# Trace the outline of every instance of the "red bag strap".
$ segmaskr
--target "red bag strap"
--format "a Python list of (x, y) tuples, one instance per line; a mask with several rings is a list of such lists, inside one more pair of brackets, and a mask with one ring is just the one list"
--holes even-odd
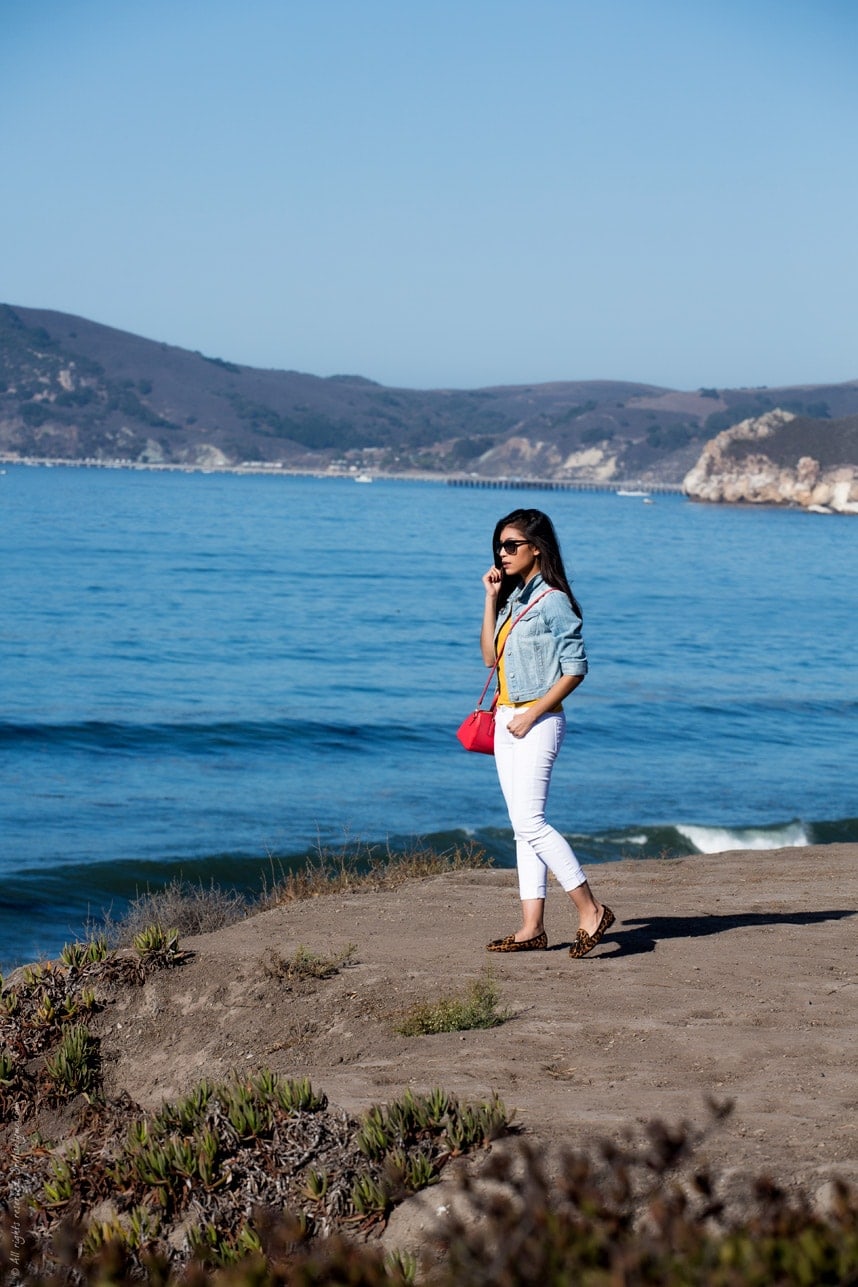
[[(512, 630), (522, 617), (544, 597), (553, 592), (560, 592), (551, 587), (542, 592), (518, 614), (513, 621), (490, 671), (477, 705), (477, 710), (481, 707), (506, 645)], [(495, 694), (491, 709), (493, 709), (497, 702), (498, 693)]]

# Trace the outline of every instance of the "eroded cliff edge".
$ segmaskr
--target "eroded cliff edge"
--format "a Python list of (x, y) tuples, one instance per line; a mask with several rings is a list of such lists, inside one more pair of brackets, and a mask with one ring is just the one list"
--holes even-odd
[(746, 419), (707, 442), (700, 458), (684, 479), (683, 490), (692, 499), (714, 502), (770, 504), (799, 506), (815, 512), (858, 514), (858, 415), (835, 420), (814, 420), (776, 409), (756, 419)]

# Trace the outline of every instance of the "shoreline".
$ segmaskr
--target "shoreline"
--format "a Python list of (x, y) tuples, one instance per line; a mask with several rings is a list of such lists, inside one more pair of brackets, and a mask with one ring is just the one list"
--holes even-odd
[(638, 499), (650, 505), (654, 496), (678, 496), (693, 504), (730, 509), (802, 512), (826, 516), (847, 516), (857, 512), (820, 505), (806, 506), (796, 502), (741, 499), (715, 499), (692, 494), (680, 483), (634, 479), (574, 479), (503, 477), (495, 478), (471, 474), (418, 471), (389, 471), (359, 466), (345, 468), (295, 467), (276, 462), (251, 462), (244, 464), (202, 464), (141, 462), (126, 460), (71, 459), (46, 457), (18, 457), (0, 453), (0, 474), (7, 472), (5, 467), (99, 469), (116, 471), (269, 477), (346, 481), (368, 484), (376, 481), (440, 485), (479, 490), (524, 490), (608, 494), (624, 499)]
[(640, 498), (650, 494), (683, 494), (682, 485), (664, 482), (645, 483), (638, 479), (619, 479), (608, 482), (600, 479), (494, 478), (471, 474), (422, 471), (392, 471), (356, 466), (346, 468), (294, 467), (277, 462), (249, 462), (245, 464), (204, 464), (140, 462), (127, 460), (72, 459), (45, 457), (19, 457), (0, 453), (0, 466), (20, 466), (30, 468), (64, 468), (122, 470), (141, 472), (201, 474), (226, 474), (240, 476), (298, 477), (371, 483), (376, 480), (440, 484), (475, 488), (589, 491), (618, 494), (628, 489), (640, 490)]
[[(601, 873), (627, 861), (655, 865), (679, 859), (692, 863), (719, 853), (745, 852), (752, 866), (759, 856), (778, 849), (797, 853), (838, 844), (858, 844), (858, 832), (848, 819), (811, 822), (793, 819), (754, 827), (705, 826), (686, 824), (618, 826), (588, 837), (576, 833), (571, 839), (585, 869), (593, 869), (596, 883), (602, 884)], [(212, 863), (222, 863), (222, 854), (205, 852), (177, 855), (172, 851), (159, 860), (150, 857), (142, 868), (139, 860), (72, 862), (71, 890), (83, 874), (88, 882), (83, 897), (58, 896), (44, 911), (47, 917), (38, 942), (24, 949), (16, 935), (15, 912), (0, 913), (0, 941), (9, 953), (0, 952), (0, 971), (8, 971), (33, 961), (49, 959), (86, 927), (94, 925), (109, 911), (119, 918), (143, 889), (156, 891), (176, 880), (202, 886), (211, 878)], [(252, 907), (270, 874), (272, 860), (289, 870), (299, 870), (319, 857), (318, 845), (309, 843), (305, 851), (234, 854), (234, 869), (225, 870), (219, 865), (215, 883), (224, 890), (236, 890)], [(487, 855), (495, 872), (514, 872), (514, 856), (494, 850), (489, 839), (480, 833), (449, 833), (415, 836), (396, 836), (354, 845), (354, 852), (408, 854), (416, 844), (439, 854), (472, 844)], [(45, 869), (30, 868), (16, 873), (14, 898), (38, 900), (38, 886), (45, 880)], [(53, 876), (60, 879), (65, 868), (50, 868)], [(101, 878), (105, 883), (97, 888), (90, 883)], [(507, 835), (507, 849), (512, 845), (512, 831)], [(11, 938), (2, 939), (8, 924)], [(608, 837), (611, 849), (600, 847)]]

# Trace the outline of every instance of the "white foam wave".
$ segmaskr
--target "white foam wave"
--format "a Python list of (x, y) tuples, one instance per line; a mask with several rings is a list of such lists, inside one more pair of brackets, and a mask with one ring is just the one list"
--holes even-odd
[(700, 852), (706, 854), (745, 849), (752, 850), (765, 850), (789, 847), (802, 847), (812, 843), (802, 822), (795, 822), (776, 827), (764, 828), (730, 829), (689, 825), (677, 825), (676, 830)]

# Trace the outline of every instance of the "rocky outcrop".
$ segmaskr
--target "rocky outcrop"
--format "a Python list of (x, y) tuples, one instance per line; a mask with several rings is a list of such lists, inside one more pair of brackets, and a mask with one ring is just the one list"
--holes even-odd
[(567, 481), (604, 482), (616, 477), (618, 473), (617, 451), (606, 445), (589, 446), (562, 455), (555, 444), (549, 441), (532, 440), (523, 435), (514, 435), (482, 454), (477, 462), (481, 475), (502, 478), (522, 477), (554, 479)]
[(719, 434), (706, 445), (699, 460), (683, 480), (683, 491), (692, 499), (714, 502), (767, 504), (799, 506), (815, 512), (858, 514), (858, 467), (854, 444), (854, 416), (841, 421), (804, 421), (786, 411), (775, 410), (755, 419), (746, 420)]

